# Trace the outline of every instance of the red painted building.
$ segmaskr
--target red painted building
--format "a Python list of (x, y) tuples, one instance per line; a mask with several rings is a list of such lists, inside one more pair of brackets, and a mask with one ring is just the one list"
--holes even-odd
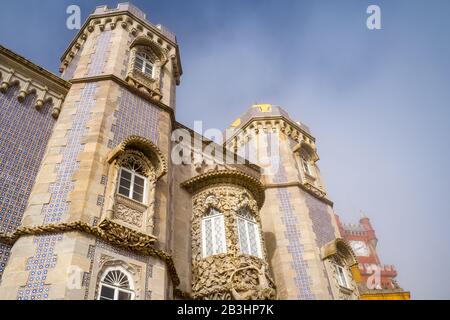
[(362, 299), (409, 299), (410, 295), (409, 292), (405, 292), (398, 284), (395, 279), (397, 275), (397, 271), (393, 265), (384, 265), (379, 258), (377, 251), (377, 246), (378, 240), (369, 218), (363, 216), (360, 220), (358, 224), (346, 224), (341, 222), (338, 215), (336, 217), (341, 237), (348, 242), (357, 257), (361, 279), (359, 287)]

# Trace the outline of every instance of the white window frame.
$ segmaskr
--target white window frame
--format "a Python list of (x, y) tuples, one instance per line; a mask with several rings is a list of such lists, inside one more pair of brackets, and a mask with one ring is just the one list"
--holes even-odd
[[(144, 52), (137, 52), (136, 54), (134, 66), (135, 69), (143, 73), (144, 75), (153, 79), (155, 75), (155, 64), (153, 63), (149, 59), (148, 55)], [(138, 58), (142, 60), (143, 61), (141, 69), (137, 68), (137, 63), (136, 61)], [(147, 66), (150, 66), (152, 70), (151, 75), (149, 75), (145, 72)]]
[(312, 174), (310, 166), (308, 161), (302, 157), (301, 158), (301, 162), (303, 167), (303, 171), (307, 174), (311, 176), (312, 176)]
[(350, 289), (349, 282), (347, 277), (345, 268), (344, 267), (339, 265), (335, 265), (336, 267), (336, 271), (337, 275), (338, 283), (341, 287), (348, 289)]
[[(207, 258), (207, 257), (223, 253), (227, 253), (227, 246), (225, 232), (225, 226), (224, 215), (220, 212), (216, 210), (212, 209), (216, 213), (207, 215), (202, 218), (201, 230), (202, 240), (202, 254), (203, 258)], [(205, 225), (207, 221), (211, 221), (212, 229), (212, 244), (213, 252), (210, 256), (207, 253), (206, 247), (207, 249), (206, 229)], [(220, 253), (218, 250), (218, 246), (216, 242), (216, 234), (217, 230), (214, 227), (214, 220), (219, 218), (221, 227), (221, 233), (220, 237), (222, 237), (223, 249)]]
[[(117, 193), (130, 199), (137, 202), (145, 204), (147, 203), (147, 192), (148, 184), (147, 177), (144, 176), (135, 172), (135, 171), (122, 167), (121, 167), (119, 172), (119, 176), (117, 186)], [(143, 198), (142, 202), (133, 198), (135, 183), (135, 178), (136, 176), (144, 180), (144, 183)], [(127, 195), (120, 193), (121, 182), (122, 178), (122, 171), (125, 171), (131, 174), (131, 182), (129, 194)]]
[[(101, 297), (102, 287), (106, 287), (110, 288), (114, 290), (114, 299), (108, 301), (118, 301), (120, 291), (121, 292), (125, 292), (130, 294), (130, 300), (134, 300), (135, 298), (135, 294), (132, 281), (133, 279), (131, 275), (122, 268), (115, 268), (111, 267), (113, 268), (108, 268), (103, 274), (100, 283), (99, 282), (98, 295), (97, 300), (101, 300), (102, 295)], [(105, 279), (108, 274), (113, 271), (118, 271), (122, 273), (128, 278), (128, 282), (130, 286), (130, 289), (126, 289), (115, 286), (105, 283), (104, 282)], [(105, 299), (103, 300), (107, 300), (109, 299)]]
[[(237, 231), (239, 239), (239, 246), (240, 252), (247, 255), (254, 256), (251, 252), (251, 245), (249, 229), (249, 224), (253, 225), (254, 226), (256, 241), (257, 248), (256, 249), (258, 258), (262, 258), (261, 241), (260, 231), (258, 225), (254, 219), (250, 220), (248, 218), (244, 217), (241, 215), (237, 214)], [(241, 239), (241, 234), (239, 231), (239, 220), (243, 220), (245, 227), (245, 231), (247, 246), (250, 252), (243, 252), (241, 246), (241, 241), (244, 239)]]

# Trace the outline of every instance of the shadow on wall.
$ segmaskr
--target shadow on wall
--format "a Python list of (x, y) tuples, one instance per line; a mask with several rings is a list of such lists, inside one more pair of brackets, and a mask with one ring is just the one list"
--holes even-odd
[(272, 263), (273, 255), (277, 246), (275, 234), (271, 232), (264, 232), (264, 238), (266, 247), (267, 255), (267, 259), (269, 263), (270, 267), (269, 269), (270, 269), (269, 273), (272, 278), (274, 278), (273, 272), (273, 268), (271, 264)]

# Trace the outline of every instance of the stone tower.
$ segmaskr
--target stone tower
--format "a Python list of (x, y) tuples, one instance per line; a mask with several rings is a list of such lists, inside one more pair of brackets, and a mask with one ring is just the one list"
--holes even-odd
[[(351, 250), (339, 237), (339, 231), (332, 208), (333, 204), (329, 199), (317, 163), (319, 159), (315, 139), (308, 128), (301, 123), (292, 121), (287, 112), (277, 106), (264, 104), (253, 106), (241, 117), (234, 122), (228, 132), (227, 147), (262, 167), (266, 201), (260, 212), (262, 225), (270, 264), (277, 287), (278, 297), (282, 299), (345, 299), (357, 297), (356, 285), (353, 280), (352, 272), (357, 272), (356, 261)], [(345, 287), (337, 281), (337, 266), (341, 266), (347, 280)]]
[(26, 232), (13, 245), (0, 287), (0, 299), (96, 299), (100, 298), (167, 299), (172, 297), (173, 287), (179, 283), (170, 255), (166, 253), (171, 244), (169, 192), (171, 185), (167, 173), (170, 169), (168, 158), (175, 107), (175, 88), (179, 84), (182, 71), (176, 37), (162, 26), (150, 23), (142, 11), (125, 2), (112, 10), (105, 6), (96, 8), (63, 54), (61, 68), (62, 78), (72, 83), (60, 110), (59, 118), (54, 126), (23, 217), (22, 228)]

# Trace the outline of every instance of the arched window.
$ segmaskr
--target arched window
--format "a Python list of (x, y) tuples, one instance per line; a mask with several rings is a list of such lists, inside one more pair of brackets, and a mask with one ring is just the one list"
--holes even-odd
[(224, 218), (223, 214), (218, 211), (214, 209), (210, 209), (208, 213), (203, 217), (202, 222), (202, 237), (203, 257), (206, 258), (206, 257), (222, 253), (226, 253), (226, 243), (224, 222)]
[(239, 239), (240, 251), (242, 253), (258, 257), (262, 257), (261, 250), (261, 242), (259, 230), (258, 226), (253, 216), (252, 216), (247, 208), (243, 208), (237, 211), (237, 223)]
[(124, 196), (139, 202), (144, 203), (146, 198), (148, 180), (146, 176), (145, 163), (140, 159), (131, 155), (121, 160), (120, 166), (121, 166), (120, 170), (118, 188), (118, 193)]
[(147, 53), (143, 52), (138, 52), (136, 55), (135, 64), (134, 68), (139, 71), (143, 73), (145, 75), (151, 78), (153, 78), (154, 74), (154, 65), (151, 58)]
[(134, 292), (132, 289), (130, 279), (131, 281), (131, 276), (127, 275), (120, 267), (116, 269), (108, 269), (104, 274), (100, 282), (99, 295), (99, 300), (130, 300), (134, 299)]

